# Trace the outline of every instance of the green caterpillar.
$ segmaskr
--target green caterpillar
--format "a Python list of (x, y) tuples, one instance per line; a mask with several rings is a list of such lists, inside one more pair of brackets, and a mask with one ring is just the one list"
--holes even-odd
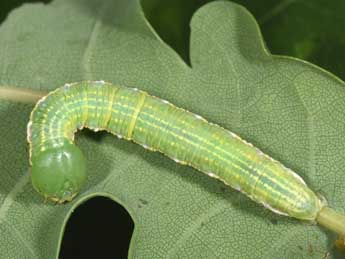
[[(248, 143), (235, 134), (215, 124), (210, 123), (200, 116), (179, 108), (164, 100), (150, 95), (135, 88), (120, 87), (101, 81), (87, 81), (65, 85), (57, 89), (41, 99), (36, 105), (31, 114), (27, 129), (28, 140), (30, 147), (30, 162), (32, 166), (32, 182), (35, 189), (45, 197), (59, 203), (72, 200), (79, 191), (86, 177), (85, 159), (79, 148), (73, 145), (75, 130), (86, 127), (95, 131), (104, 130), (116, 135), (135, 142), (152, 151), (159, 151), (179, 163), (189, 165), (210, 176), (220, 180), (276, 213), (293, 217), (304, 220), (321, 221), (324, 215), (319, 211), (327, 211), (333, 213), (319, 197), (310, 189), (306, 185), (302, 178), (292, 171)], [(337, 219), (344, 220), (337, 213)]]

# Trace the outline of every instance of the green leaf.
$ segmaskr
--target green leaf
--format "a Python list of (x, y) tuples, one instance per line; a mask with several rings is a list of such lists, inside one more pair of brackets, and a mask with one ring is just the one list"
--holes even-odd
[[(312, 189), (325, 196), (332, 207), (339, 211), (345, 211), (345, 195), (343, 189), (345, 160), (342, 155), (345, 147), (344, 136), (345, 95), (344, 83), (332, 75), (313, 65), (293, 58), (273, 56), (266, 50), (256, 22), (243, 7), (229, 2), (217, 2), (209, 4), (197, 11), (191, 22), (191, 67), (187, 66), (177, 54), (157, 36), (146, 20), (137, 1), (122, 0), (86, 1), (57, 0), (48, 5), (36, 4), (26, 5), (14, 11), (0, 28), (0, 84), (44, 90), (52, 90), (64, 83), (89, 79), (106, 81), (137, 87), (196, 113), (235, 132), (299, 173)], [(136, 224), (129, 253), (129, 258), (321, 258), (330, 252), (330, 258), (339, 258), (333, 244), (335, 236), (315, 225), (275, 215), (237, 192), (191, 168), (177, 164), (160, 154), (149, 152), (138, 145), (107, 135), (98, 142), (84, 134), (78, 134), (77, 142), (87, 157), (88, 181), (81, 194), (72, 203), (56, 206), (45, 202), (33, 189), (29, 180), (29, 168), (26, 138), (26, 126), (32, 106), (0, 101), (1, 172), (0, 177), (0, 258), (57, 258), (65, 223), (75, 207), (92, 197), (102, 195), (120, 203), (128, 210)]]
[[(302, 1), (290, 0), (265, 0), (259, 1), (235, 0), (235, 2), (243, 5), (251, 12), (258, 21), (268, 47), (273, 54), (282, 54), (304, 59), (316, 64), (331, 71), (343, 79), (345, 79), (345, 38), (344, 34), (345, 28), (345, 17), (343, 14), (345, 10), (345, 1), (341, 0), (326, 1), (324, 0)], [(188, 24), (191, 16), (197, 8), (213, 0), (191, 0), (187, 1), (183, 0), (166, 1), (154, 0), (143, 0), (143, 6), (146, 16), (161, 37), (179, 53), (186, 60), (188, 60), (189, 32)]]

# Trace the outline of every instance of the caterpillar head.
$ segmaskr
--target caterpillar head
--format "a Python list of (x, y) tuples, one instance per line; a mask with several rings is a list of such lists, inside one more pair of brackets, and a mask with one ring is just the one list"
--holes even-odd
[(32, 161), (32, 183), (35, 189), (46, 198), (58, 203), (62, 203), (66, 201), (71, 201), (76, 196), (80, 189), (86, 178), (86, 161), (80, 149), (72, 144), (65, 144), (61, 147), (57, 148), (51, 148), (41, 152), (34, 157)]

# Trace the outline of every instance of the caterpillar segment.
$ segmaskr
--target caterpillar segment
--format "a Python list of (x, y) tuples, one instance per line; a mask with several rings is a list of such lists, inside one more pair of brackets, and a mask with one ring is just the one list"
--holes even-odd
[(31, 114), (27, 132), (30, 149), (30, 163), (32, 167), (32, 182), (35, 189), (45, 197), (59, 203), (72, 200), (79, 191), (86, 178), (85, 158), (79, 148), (74, 145), (74, 136), (76, 131), (85, 127), (95, 131), (104, 130), (118, 136), (135, 142), (152, 151), (159, 151), (179, 163), (188, 165), (212, 177), (220, 180), (276, 213), (304, 220), (315, 221), (320, 211), (325, 207), (325, 203), (307, 186), (301, 177), (235, 134), (215, 124), (209, 122), (200, 116), (175, 106), (165, 100), (152, 96), (145, 92), (137, 89), (113, 85), (102, 81), (85, 81), (77, 83), (67, 84), (43, 97), (36, 105)]

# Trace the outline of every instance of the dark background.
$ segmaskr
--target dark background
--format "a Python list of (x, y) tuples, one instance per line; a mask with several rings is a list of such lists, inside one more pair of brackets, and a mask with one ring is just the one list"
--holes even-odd
[[(281, 0), (263, 0), (259, 1), (245, 0), (237, 0), (233, 1), (242, 4), (254, 15), (258, 22), (268, 49), (274, 54), (294, 56), (311, 62), (333, 73), (344, 80), (345, 74), (345, 0)], [(134, 223), (124, 208), (109, 199), (100, 197), (92, 199), (77, 208), (69, 220), (65, 232), (60, 255), (60, 259), (79, 258), (126, 258), (130, 240), (134, 227)], [(211, 0), (143, 0), (142, 4), (147, 18), (163, 40), (169, 44), (189, 64), (189, 36), (190, 32), (189, 23), (191, 17), (195, 10)], [(50, 3), (48, 0), (39, 1), (31, 0), (0, 0), (0, 24), (4, 21), (10, 11), (24, 3), (33, 2), (39, 2)]]

